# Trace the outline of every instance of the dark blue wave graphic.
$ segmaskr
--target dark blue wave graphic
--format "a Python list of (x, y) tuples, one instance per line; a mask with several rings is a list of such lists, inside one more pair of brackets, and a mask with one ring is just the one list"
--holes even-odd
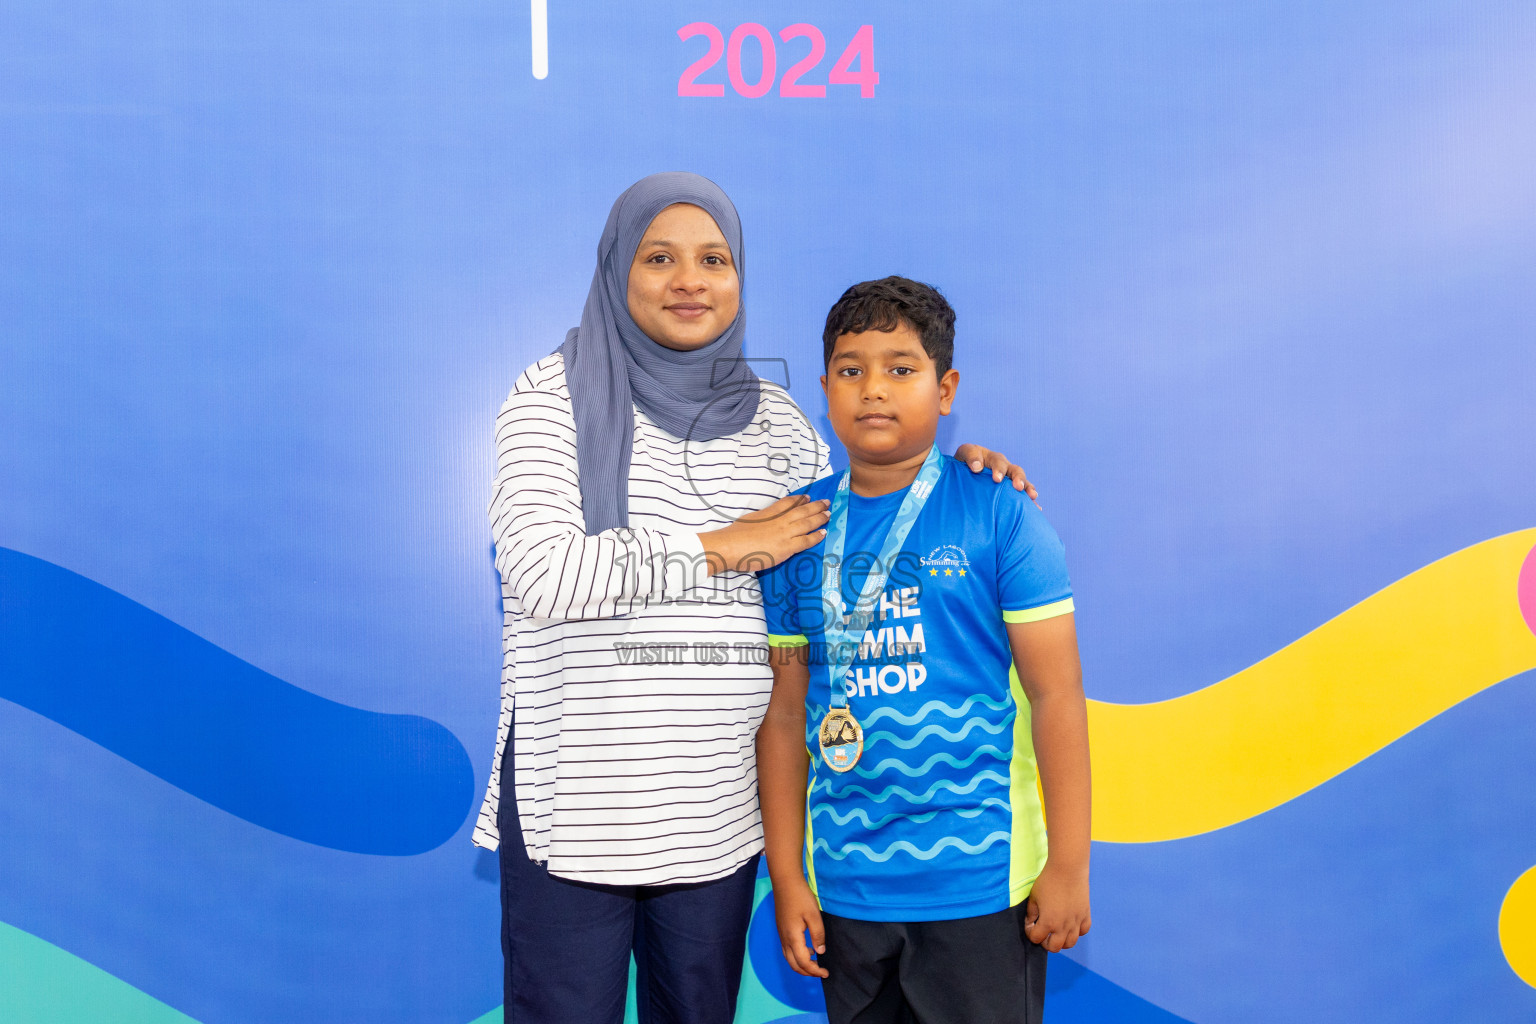
[(1192, 1024), (1189, 1020), (1160, 1007), (1064, 956), (1054, 955), (1050, 958), (1047, 974), (1046, 1017), (1054, 1024), (1095, 1024), (1099, 1022), (1114, 1022), (1118, 1024)]
[(0, 547), (0, 696), (69, 728), (188, 793), (252, 823), (316, 845), (359, 853), (405, 856), (437, 848), (457, 831), (472, 807), (475, 780), (469, 756), (453, 734), (436, 722), (419, 716), (378, 714), (330, 701), (266, 673), (160, 615), (91, 580), (40, 559)]

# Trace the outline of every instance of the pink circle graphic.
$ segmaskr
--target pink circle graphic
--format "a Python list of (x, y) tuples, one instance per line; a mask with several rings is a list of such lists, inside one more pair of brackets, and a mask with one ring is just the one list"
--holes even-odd
[(1536, 635), (1536, 546), (1525, 557), (1518, 580), (1517, 589), (1518, 603), (1528, 628)]

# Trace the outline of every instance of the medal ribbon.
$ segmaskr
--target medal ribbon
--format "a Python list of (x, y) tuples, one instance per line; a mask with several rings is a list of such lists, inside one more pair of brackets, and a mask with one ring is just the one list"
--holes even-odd
[(844, 678), (884, 589), (890, 569), (913, 523), (921, 511), (941, 475), (944, 457), (935, 445), (929, 452), (916, 478), (905, 495), (882, 544), (877, 561), (864, 581), (852, 612), (845, 614), (841, 580), (845, 566), (843, 551), (846, 536), (851, 472), (845, 470), (832, 500), (824, 550), (827, 556), (822, 576), (822, 608), (827, 620), (824, 637), (828, 646), (827, 662), (831, 681), (830, 707), (847, 708), (848, 700)]

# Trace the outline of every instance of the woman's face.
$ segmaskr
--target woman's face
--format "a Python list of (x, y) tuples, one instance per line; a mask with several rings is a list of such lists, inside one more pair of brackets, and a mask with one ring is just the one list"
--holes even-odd
[(738, 312), (740, 286), (734, 258), (713, 218), (701, 208), (688, 204), (675, 204), (660, 211), (648, 227), (636, 251), (628, 274), (627, 302), (630, 315), (649, 338), (666, 347), (683, 352), (699, 348), (718, 338), (733, 322)]

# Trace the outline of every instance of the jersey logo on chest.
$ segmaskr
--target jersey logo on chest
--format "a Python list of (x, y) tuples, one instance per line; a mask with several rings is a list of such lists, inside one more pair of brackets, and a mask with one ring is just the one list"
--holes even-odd
[(969, 576), (970, 562), (964, 548), (957, 545), (946, 544), (935, 547), (927, 556), (920, 559), (922, 570), (922, 578), (963, 578)]

